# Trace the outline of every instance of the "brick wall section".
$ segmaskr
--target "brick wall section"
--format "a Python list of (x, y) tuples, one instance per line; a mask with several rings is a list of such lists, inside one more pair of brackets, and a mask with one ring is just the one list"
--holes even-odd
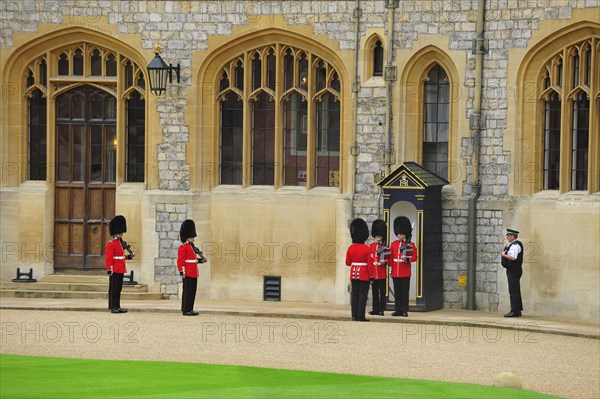
[(177, 298), (178, 286), (180, 279), (177, 269), (176, 262), (178, 249), (181, 244), (179, 233), (180, 227), (182, 223), (186, 218), (188, 209), (187, 205), (160, 203), (156, 205), (156, 231), (159, 237), (159, 253), (157, 258), (155, 258), (155, 281), (161, 282), (161, 292)]
[(354, 217), (364, 217), (369, 223), (378, 218), (378, 214), (380, 199), (380, 190), (377, 184), (384, 176), (384, 155), (386, 136), (386, 128), (385, 124), (386, 114), (385, 110), (386, 92), (386, 87), (367, 87), (361, 89), (359, 93), (357, 120), (357, 130), (356, 143), (359, 149), (359, 153), (357, 157), (357, 169), (354, 200)]

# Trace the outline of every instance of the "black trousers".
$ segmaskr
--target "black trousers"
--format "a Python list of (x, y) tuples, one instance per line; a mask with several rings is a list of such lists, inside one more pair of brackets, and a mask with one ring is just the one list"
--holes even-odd
[(351, 311), (353, 320), (361, 320), (365, 319), (365, 314), (369, 288), (369, 281), (351, 280)]
[(189, 312), (193, 311), (196, 293), (197, 285), (197, 278), (191, 277), (185, 277), (183, 280), (182, 305), (181, 309), (183, 313)]
[(121, 307), (120, 302), (120, 298), (123, 284), (123, 280), (124, 274), (122, 273), (113, 273), (109, 277), (108, 303), (108, 309), (118, 309)]
[(506, 269), (507, 274), (508, 284), (511, 306), (511, 312), (516, 313), (521, 313), (523, 309), (520, 287), (520, 279), (522, 275), (523, 271), (522, 267), (517, 267), (519, 268)]
[(372, 310), (375, 312), (381, 312), (385, 311), (385, 308), (387, 304), (386, 293), (386, 279), (375, 279), (372, 284), (372, 293), (373, 297), (372, 302)]
[(394, 276), (393, 280), (395, 301), (395, 312), (408, 312), (409, 304), (409, 295), (410, 281), (410, 277), (403, 277), (399, 278)]

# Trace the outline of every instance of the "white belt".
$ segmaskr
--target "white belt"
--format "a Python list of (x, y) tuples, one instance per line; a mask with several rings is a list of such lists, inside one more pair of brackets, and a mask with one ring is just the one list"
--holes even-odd
[(124, 256), (114, 256), (113, 259), (119, 260), (123, 260), (127, 258)]
[(352, 265), (350, 266), (355, 266), (359, 267), (364, 266), (368, 266), (368, 263), (358, 263), (354, 262), (350, 264)]
[(403, 259), (394, 259), (393, 261), (401, 263), (410, 263), (408, 262), (407, 262)]
[(197, 263), (197, 260), (185, 260), (185, 263)]

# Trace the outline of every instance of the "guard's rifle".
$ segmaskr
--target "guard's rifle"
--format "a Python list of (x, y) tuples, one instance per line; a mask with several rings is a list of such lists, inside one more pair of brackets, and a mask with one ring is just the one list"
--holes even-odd
[(131, 260), (135, 255), (135, 253), (131, 250), (131, 246), (125, 241), (121, 238), (119, 238), (120, 242), (121, 242), (122, 248), (128, 252), (128, 255), (125, 257), (129, 260)]
[(200, 263), (206, 263), (207, 261), (208, 260), (204, 257), (203, 252), (192, 243), (190, 241), (190, 244), (192, 247), (196, 255), (199, 264)]
[[(403, 243), (401, 244), (400, 249), (402, 255), (401, 259), (408, 263), (410, 263), (410, 256), (412, 255), (413, 249), (411, 245), (410, 247), (410, 243), (412, 238), (412, 230), (411, 233), (410, 233), (406, 235)], [(412, 223), (411, 230), (414, 228), (414, 223)]]
[(379, 263), (381, 263), (385, 262), (385, 257), (391, 254), (391, 252), (389, 246), (387, 246), (386, 247), (385, 242), (382, 241), (381, 245), (376, 251), (377, 255), (379, 255)]

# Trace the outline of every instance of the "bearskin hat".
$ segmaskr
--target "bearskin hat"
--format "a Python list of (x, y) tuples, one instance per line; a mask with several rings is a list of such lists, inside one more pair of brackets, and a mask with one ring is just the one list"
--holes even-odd
[(383, 241), (385, 241), (387, 237), (387, 226), (385, 221), (380, 219), (378, 219), (373, 222), (371, 230), (371, 235), (373, 238), (377, 236), (379, 236), (383, 237)]
[(185, 243), (188, 238), (197, 236), (195, 226), (195, 224), (193, 220), (188, 219), (183, 222), (180, 228), (180, 238), (182, 243)]
[(409, 236), (412, 232), (412, 228), (410, 220), (406, 217), (404, 216), (400, 216), (395, 218), (394, 223), (394, 231), (395, 235), (402, 234)]
[(369, 236), (369, 232), (367, 224), (363, 219), (357, 218), (352, 221), (350, 225), (350, 232), (353, 243), (363, 243), (367, 240)]
[(111, 236), (113, 236), (117, 234), (122, 234), (127, 232), (126, 221), (125, 217), (121, 215), (118, 215), (113, 218), (112, 219), (109, 224), (109, 232)]

